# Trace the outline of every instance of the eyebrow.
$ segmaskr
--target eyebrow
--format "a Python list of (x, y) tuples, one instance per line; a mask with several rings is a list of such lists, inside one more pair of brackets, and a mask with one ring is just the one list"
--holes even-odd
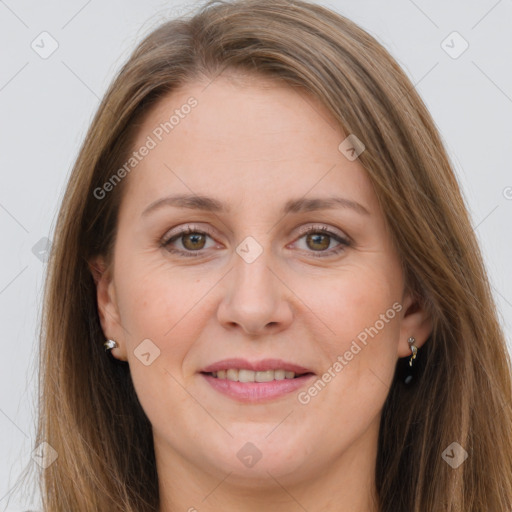
[[(165, 197), (157, 200), (152, 203), (143, 211), (142, 216), (145, 216), (152, 212), (167, 206), (190, 209), (194, 209), (219, 213), (230, 213), (230, 207), (214, 198), (202, 195), (196, 195), (180, 194)], [(328, 197), (324, 198), (307, 198), (294, 199), (287, 201), (283, 207), (282, 214), (308, 212), (327, 209), (344, 208), (349, 208), (360, 214), (367, 215), (371, 214), (363, 205), (355, 201), (340, 197)]]

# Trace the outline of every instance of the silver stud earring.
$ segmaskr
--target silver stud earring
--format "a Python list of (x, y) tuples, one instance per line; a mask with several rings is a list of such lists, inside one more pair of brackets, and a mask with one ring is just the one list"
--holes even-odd
[(104, 343), (105, 351), (111, 350), (112, 349), (118, 347), (118, 345), (116, 341), (109, 339)]
[(410, 337), (408, 340), (409, 345), (412, 352), (412, 355), (409, 361), (409, 366), (411, 366), (412, 368), (413, 362), (417, 355), (417, 348), (414, 344), (416, 340), (415, 339), (414, 337)]

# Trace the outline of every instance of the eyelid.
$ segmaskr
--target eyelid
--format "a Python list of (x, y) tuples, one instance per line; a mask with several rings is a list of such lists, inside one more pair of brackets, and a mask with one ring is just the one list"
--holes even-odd
[(197, 232), (206, 234), (213, 238), (214, 234), (213, 230), (208, 226), (203, 227), (198, 224), (192, 224), (180, 225), (177, 229), (173, 228), (166, 232), (164, 236), (162, 237), (161, 242), (162, 247), (169, 243), (173, 238), (178, 237), (182, 235), (186, 235), (188, 233), (195, 233)]
[(316, 230), (321, 231), (327, 232), (338, 237), (348, 243), (352, 244), (353, 240), (345, 233), (329, 225), (316, 223), (312, 223), (305, 225), (298, 228), (298, 238), (302, 237), (303, 235)]
[(191, 223), (190, 224), (186, 224), (178, 226), (177, 228), (173, 228), (167, 231), (162, 238), (163, 243), (178, 235), (185, 234), (191, 232), (203, 232), (213, 237), (213, 231), (208, 225), (204, 226), (198, 225), (200, 224)]

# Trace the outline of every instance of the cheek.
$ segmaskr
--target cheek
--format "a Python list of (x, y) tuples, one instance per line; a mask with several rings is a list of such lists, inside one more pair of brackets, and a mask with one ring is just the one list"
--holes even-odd
[[(312, 389), (303, 397), (306, 402), (309, 396), (314, 399), (316, 406), (331, 409), (332, 414), (340, 416), (339, 406), (345, 411), (364, 410), (371, 416), (377, 413), (385, 399), (392, 380), (397, 359), (401, 304), (401, 283), (400, 274), (375, 265), (367, 268), (350, 268), (343, 274), (332, 280), (322, 301), (319, 294), (317, 303), (313, 306), (326, 327), (324, 335), (320, 339), (321, 348), (327, 357), (327, 362), (322, 380), (326, 381), (325, 392), (322, 384), (317, 385), (318, 390)], [(353, 418), (346, 421), (352, 422)]]
[[(168, 424), (171, 411), (184, 419), (192, 416), (190, 396), (184, 391), (183, 363), (194, 341), (199, 338), (202, 326), (197, 317), (198, 312), (204, 315), (204, 311), (194, 307), (205, 294), (204, 283), (189, 273), (182, 272), (148, 258), (139, 260), (123, 261), (116, 288), (118, 296), (119, 312), (123, 323), (128, 361), (134, 386), (143, 409), (153, 425), (160, 427)], [(177, 435), (176, 442), (186, 433), (182, 432)]]
[[(214, 273), (174, 267), (162, 257), (143, 255), (139, 258), (126, 259), (119, 267), (119, 276), (116, 291), (118, 297), (119, 311), (124, 329), (129, 362), (133, 364), (133, 374), (134, 382), (139, 376), (140, 365), (136, 358), (142, 340), (150, 339), (157, 347), (158, 356), (153, 366), (162, 370), (156, 375), (152, 374), (149, 378), (154, 380), (140, 384), (146, 386), (154, 385), (158, 387), (158, 378), (168, 380), (173, 375), (181, 382), (186, 372), (186, 359), (195, 342), (199, 339), (207, 321), (215, 315), (214, 305), (209, 299), (208, 293), (214, 288), (219, 278)], [(140, 375), (144, 380), (148, 374), (143, 372)]]
[(138, 257), (130, 258), (120, 262), (116, 288), (120, 313), (127, 331), (150, 337), (150, 335), (160, 339), (172, 335), (173, 331), (186, 325), (186, 316), (200, 300), (204, 293), (202, 281), (189, 272), (174, 268), (161, 256), (143, 254)]
[[(306, 290), (301, 291), (302, 296), (308, 297), (307, 303), (323, 325), (324, 339), (326, 343), (326, 349), (332, 354), (338, 354), (348, 349), (352, 340), (359, 338), (364, 343), (366, 332), (367, 343), (373, 339), (387, 339), (391, 345), (397, 343), (398, 325), (398, 314), (400, 309), (401, 287), (400, 273), (391, 268), (385, 269), (377, 265), (359, 266), (352, 265), (336, 275), (315, 286), (314, 293), (305, 294)], [(368, 334), (369, 330), (373, 335)]]

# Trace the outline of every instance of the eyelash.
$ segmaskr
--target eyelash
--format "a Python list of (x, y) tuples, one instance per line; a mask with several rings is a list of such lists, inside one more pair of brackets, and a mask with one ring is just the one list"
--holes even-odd
[[(314, 257), (323, 258), (339, 254), (347, 248), (351, 246), (351, 242), (348, 238), (344, 238), (324, 226), (309, 226), (310, 227), (301, 230), (298, 240), (311, 233), (315, 234), (319, 233), (327, 235), (339, 242), (340, 244), (337, 248), (326, 251), (310, 251)], [(187, 227), (169, 238), (165, 238), (161, 241), (160, 246), (170, 252), (176, 254), (182, 255), (186, 257), (200, 257), (205, 249), (194, 251), (187, 251), (178, 249), (170, 248), (170, 244), (181, 237), (188, 234), (196, 234), (207, 235), (213, 238), (213, 234), (206, 229), (196, 229), (196, 227), (192, 225)]]

